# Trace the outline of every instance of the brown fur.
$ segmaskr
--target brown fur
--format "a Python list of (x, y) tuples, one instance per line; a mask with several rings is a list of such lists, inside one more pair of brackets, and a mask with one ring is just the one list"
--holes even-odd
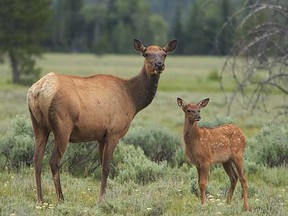
[(180, 108), (181, 107), (185, 114), (185, 121), (183, 133), (185, 144), (185, 153), (190, 163), (196, 166), (198, 173), (198, 180), (200, 191), (201, 202), (205, 203), (205, 193), (208, 175), (209, 170), (212, 164), (221, 162), (231, 182), (231, 186), (228, 193), (227, 204), (231, 203), (232, 198), (238, 178), (237, 174), (232, 165), (233, 163), (237, 170), (240, 180), (243, 192), (244, 202), (244, 208), (247, 212), (249, 210), (248, 199), (248, 194), (247, 183), (243, 167), (243, 155), (245, 148), (245, 137), (239, 128), (232, 124), (223, 125), (215, 128), (198, 128), (197, 121), (201, 120), (200, 113), (200, 109), (205, 107), (210, 102), (208, 98), (201, 101), (197, 104), (187, 103), (180, 98), (177, 98), (177, 102)]
[(99, 197), (100, 200), (104, 197), (108, 174), (110, 161), (114, 150), (120, 138), (124, 136), (128, 130), (131, 122), (136, 114), (150, 104), (156, 94), (158, 82), (161, 73), (165, 67), (164, 63), (167, 53), (174, 51), (177, 44), (176, 40), (170, 42), (163, 48), (156, 46), (150, 46), (146, 48), (141, 42), (135, 39), (133, 47), (145, 57), (144, 65), (139, 75), (127, 80), (108, 75), (98, 75), (87, 77), (72, 76), (50, 73), (45, 76), (37, 82), (29, 89), (27, 97), (29, 109), (31, 116), (35, 137), (35, 150), (34, 154), (35, 174), (37, 194), (37, 202), (42, 204), (43, 200), (41, 185), (41, 173), (43, 156), (48, 137), (51, 131), (54, 135), (55, 139), (54, 149), (50, 161), (50, 165), (57, 194), (59, 202), (64, 200), (60, 182), (59, 164), (69, 141), (74, 142), (79, 142), (97, 140), (99, 144), (99, 155), (102, 168), (101, 189)]

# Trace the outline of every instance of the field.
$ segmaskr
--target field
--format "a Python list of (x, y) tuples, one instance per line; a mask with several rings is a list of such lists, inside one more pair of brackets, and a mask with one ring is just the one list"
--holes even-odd
[[(201, 215), (287, 215), (288, 209), (288, 173), (286, 167), (268, 168), (252, 164), (251, 159), (245, 167), (247, 174), (251, 212), (247, 213), (243, 211), (243, 204), (240, 185), (238, 182), (231, 206), (225, 204), (226, 191), (229, 181), (221, 166), (214, 167), (210, 174), (208, 186), (209, 200), (203, 207), (193, 189), (196, 184), (197, 175), (195, 167), (189, 167), (186, 163), (180, 168), (166, 166), (165, 175), (148, 184), (138, 184), (132, 181), (120, 182), (116, 179), (108, 179), (108, 189), (105, 201), (98, 204), (97, 200), (100, 187), (99, 178), (90, 176), (86, 178), (76, 177), (65, 171), (62, 172), (62, 185), (66, 203), (56, 204), (56, 196), (49, 168), (46, 164), (42, 176), (45, 203), (41, 206), (35, 206), (35, 189), (33, 175), (33, 169), (24, 167), (17, 171), (0, 170), (0, 215)], [(180, 97), (187, 101), (197, 102), (206, 97), (210, 97), (210, 103), (202, 112), (202, 119), (207, 122), (212, 121), (216, 118), (225, 119), (227, 110), (224, 95), (220, 88), (217, 76), (220, 72), (225, 59), (220, 57), (175, 56), (171, 55), (166, 59), (166, 69), (159, 80), (159, 89), (156, 96), (151, 105), (137, 115), (135, 121), (148, 126), (153, 125), (167, 129), (181, 140), (184, 116), (176, 103), (176, 97)], [(143, 64), (143, 58), (136, 54), (132, 56), (120, 56), (116, 55), (98, 56), (83, 54), (45, 54), (39, 62), (39, 66), (43, 69), (43, 75), (51, 71), (55, 72), (85, 76), (97, 73), (111, 74), (127, 78), (137, 75)], [(13, 119), (18, 115), (23, 115), (28, 118), (26, 99), (27, 87), (12, 85), (10, 81), (9, 64), (0, 64), (0, 138), (5, 136)], [(264, 125), (271, 122), (273, 115), (269, 113), (256, 112), (252, 114), (241, 108), (235, 103), (229, 117), (242, 128), (247, 139), (252, 139)], [(270, 99), (269, 104), (273, 104), (281, 96), (275, 95)], [(155, 166), (161, 166), (155, 162)]]

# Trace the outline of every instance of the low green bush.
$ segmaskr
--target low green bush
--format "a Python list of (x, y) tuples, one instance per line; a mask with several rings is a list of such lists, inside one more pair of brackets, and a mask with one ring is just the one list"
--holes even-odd
[(138, 124), (133, 127), (131, 127), (128, 133), (122, 140), (126, 143), (133, 144), (134, 146), (138, 146), (142, 148), (146, 156), (153, 161), (158, 162), (166, 160), (170, 164), (175, 164), (175, 155), (181, 146), (181, 142), (180, 137), (174, 136), (168, 129), (158, 127), (154, 125), (144, 125)]
[(23, 116), (17, 116), (10, 127), (7, 133), (0, 141), (0, 154), (4, 162), (1, 168), (13, 169), (19, 169), (22, 165), (26, 165), (30, 166), (33, 162), (34, 140), (34, 136), (31, 124), (28, 119)]
[(254, 159), (255, 163), (266, 165), (270, 167), (274, 167), (283, 166), (288, 164), (288, 125), (274, 124), (269, 124), (264, 126), (256, 137), (250, 141), (251, 145), (251, 151), (253, 151)]
[(76, 176), (83, 176), (85, 177), (89, 175), (93, 175), (96, 169), (96, 168), (100, 166), (98, 150), (98, 146), (97, 142), (87, 142), (83, 143), (70, 143), (61, 161), (61, 165), (63, 169)]
[(234, 120), (232, 118), (223, 116), (219, 117), (221, 116), (217, 116), (211, 121), (200, 121), (199, 123), (199, 127), (203, 127), (212, 128), (222, 125), (227, 124), (234, 124)]
[(217, 70), (213, 70), (209, 72), (207, 79), (211, 81), (219, 81), (220, 79), (219, 72)]
[(159, 178), (164, 175), (165, 171), (167, 168), (167, 163), (163, 162), (159, 163), (156, 163), (148, 159), (144, 154), (143, 150), (139, 147), (134, 147), (133, 145), (129, 145), (121, 142), (118, 145), (114, 153), (113, 158), (110, 175), (116, 180), (122, 183), (128, 181), (132, 181), (138, 184), (144, 184), (155, 181)]

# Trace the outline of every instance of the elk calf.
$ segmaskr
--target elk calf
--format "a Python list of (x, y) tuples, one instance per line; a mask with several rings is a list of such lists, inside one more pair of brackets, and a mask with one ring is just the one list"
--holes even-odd
[[(205, 192), (207, 183), (208, 173), (211, 165), (215, 163), (222, 163), (225, 171), (229, 177), (231, 185), (229, 191), (228, 190), (227, 204), (230, 204), (232, 199), (233, 193), (235, 189), (239, 175), (244, 198), (244, 208), (247, 212), (249, 209), (248, 200), (247, 181), (244, 173), (243, 164), (243, 155), (245, 148), (245, 139), (243, 134), (239, 128), (232, 124), (223, 125), (213, 128), (198, 128), (197, 122), (201, 120), (200, 113), (200, 109), (204, 108), (209, 103), (209, 98), (204, 99), (197, 104), (187, 103), (180, 98), (177, 98), (178, 106), (185, 112), (185, 120), (183, 133), (185, 144), (185, 153), (188, 161), (196, 166), (198, 173), (198, 182), (200, 190), (200, 196), (202, 204), (205, 202)], [(238, 175), (233, 167), (233, 163), (235, 165)]]

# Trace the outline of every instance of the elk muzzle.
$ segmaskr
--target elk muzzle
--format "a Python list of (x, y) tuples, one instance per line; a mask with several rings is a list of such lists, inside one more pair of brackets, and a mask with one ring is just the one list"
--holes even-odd
[(154, 72), (155, 74), (159, 74), (163, 72), (162, 71), (166, 68), (165, 67), (164, 63), (157, 61), (159, 62), (155, 62), (154, 65)]

